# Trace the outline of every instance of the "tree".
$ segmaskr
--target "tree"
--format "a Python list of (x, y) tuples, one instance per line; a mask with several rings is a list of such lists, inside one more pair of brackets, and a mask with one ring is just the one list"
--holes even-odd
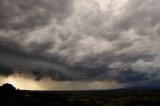
[(2, 89), (3, 92), (12, 93), (13, 93), (17, 90), (16, 89), (12, 84), (7, 83), (3, 85), (1, 89)]

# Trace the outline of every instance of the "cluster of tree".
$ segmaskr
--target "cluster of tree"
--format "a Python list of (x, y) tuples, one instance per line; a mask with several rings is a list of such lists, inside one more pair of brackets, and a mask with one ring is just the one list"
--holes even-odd
[(1, 86), (0, 87), (0, 92), (3, 93), (11, 93), (16, 91), (16, 88), (12, 85), (8, 83), (5, 84)]
[(7, 83), (2, 86), (0, 86), (0, 105), (4, 104), (5, 101), (9, 98), (16, 94), (16, 88), (12, 85)]

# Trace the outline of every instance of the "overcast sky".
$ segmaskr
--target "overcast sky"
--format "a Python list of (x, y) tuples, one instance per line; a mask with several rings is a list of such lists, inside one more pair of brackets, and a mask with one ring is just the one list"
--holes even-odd
[[(153, 86), (157, 85), (160, 81), (160, 13), (160, 0), (84, 0), (0, 0), (0, 74), (1, 84), (8, 82), (13, 84), (18, 87), (24, 89), (43, 89), (47, 90), (62, 89), (70, 90), (79, 89), (108, 89), (132, 86), (148, 85)], [(25, 81), (29, 86), (24, 85)]]

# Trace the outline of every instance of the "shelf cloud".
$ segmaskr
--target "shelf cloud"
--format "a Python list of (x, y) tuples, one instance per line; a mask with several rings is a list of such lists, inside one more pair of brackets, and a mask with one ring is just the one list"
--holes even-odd
[(16, 73), (31, 74), (34, 76), (35, 80), (39, 81), (45, 78), (50, 78), (54, 81), (116, 81), (120, 83), (131, 83), (142, 82), (146, 80), (152, 80), (160, 76), (160, 48), (159, 44), (160, 40), (160, 6), (160, 0), (125, 0), (121, 2), (118, 0), (44, 0), (0, 0), (0, 74), (8, 76), (12, 75)]

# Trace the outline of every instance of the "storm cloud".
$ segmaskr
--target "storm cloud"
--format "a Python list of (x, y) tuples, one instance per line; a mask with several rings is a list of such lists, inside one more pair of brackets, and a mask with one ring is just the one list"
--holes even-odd
[(17, 73), (33, 74), (36, 80), (40, 80), (43, 78), (51, 78), (52, 80), (63, 81), (117, 81), (121, 83), (136, 82), (147, 80), (151, 80), (154, 78), (158, 78), (160, 74), (160, 49), (159, 45), (160, 39), (159, 34), (160, 36), (160, 0), (123, 0), (123, 2), (118, 0), (44, 0), (0, 0), (0, 68), (0, 73), (6, 75)]

